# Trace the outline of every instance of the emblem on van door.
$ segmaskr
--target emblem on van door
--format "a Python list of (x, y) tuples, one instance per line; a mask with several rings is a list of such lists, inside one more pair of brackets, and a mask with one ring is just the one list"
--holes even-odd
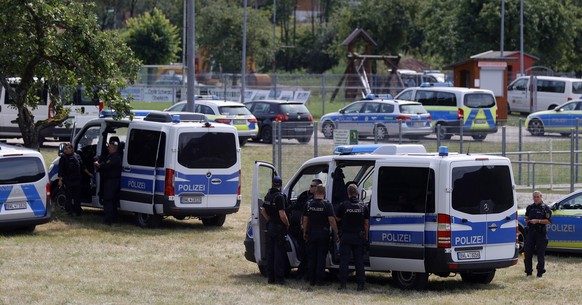
[(207, 178), (209, 178), (213, 175), (212, 174), (211, 172), (207, 172), (206, 175)]

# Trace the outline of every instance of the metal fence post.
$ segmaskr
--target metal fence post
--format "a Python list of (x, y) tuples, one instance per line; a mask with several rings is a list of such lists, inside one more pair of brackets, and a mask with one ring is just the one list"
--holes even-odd
[(278, 132), (278, 168), (279, 174), (282, 178), (283, 177), (282, 166), (282, 134), (283, 124), (284, 123), (280, 122)]
[[(575, 157), (575, 163), (578, 164), (579, 162), (579, 127), (580, 119), (576, 119), (575, 147), (575, 152), (576, 150)], [(579, 178), (578, 170), (579, 168), (577, 164), (575, 167), (575, 182), (578, 182)]]
[(374, 124), (374, 131), (373, 129), (374, 137), (374, 144), (378, 144), (378, 138), (377, 134), (378, 124), (377, 122), (375, 123)]
[(314, 157), (318, 157), (318, 122), (314, 122), (313, 136), (314, 142)]
[(462, 153), (463, 151), (463, 144), (464, 140), (463, 133), (463, 123), (462, 119), (460, 119), (458, 120), (459, 124), (459, 134), (460, 138), (459, 147), (459, 152)]
[(442, 130), (442, 126), (441, 124), (437, 124), (436, 127), (437, 127), (436, 131), (437, 139), (437, 150), (441, 145), (441, 138)]
[(535, 170), (536, 172), (535, 168), (535, 164), (536, 163), (532, 164), (532, 191), (535, 191)]
[[(403, 122), (402, 120), (398, 120), (399, 137), (399, 144), (402, 144), (402, 122)], [(388, 134), (388, 131), (387, 132)]]
[(323, 73), (322, 78), (322, 115), (326, 114), (325, 113), (325, 76)]
[(502, 156), (506, 157), (506, 126), (502, 126)]
[(272, 126), (271, 128), (271, 132), (272, 152), (272, 164), (275, 166), (277, 164), (276, 143), (276, 138), (278, 126), (279, 122), (275, 121)]
[(575, 142), (574, 136), (575, 136), (573, 127), (572, 129), (571, 127), (570, 142), (570, 147), (571, 151), (570, 158), (570, 192), (574, 192), (575, 174), (575, 169), (574, 165), (575, 157)]
[(518, 132), (518, 162), (519, 160), (518, 167), (518, 184), (522, 185), (522, 162), (521, 164), (522, 158), (522, 135), (523, 119), (521, 118), (519, 119)]

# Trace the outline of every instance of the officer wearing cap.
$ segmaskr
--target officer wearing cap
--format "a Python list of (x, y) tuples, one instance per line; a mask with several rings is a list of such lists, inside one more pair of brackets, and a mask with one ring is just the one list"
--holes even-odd
[(365, 281), (365, 273), (363, 257), (364, 253), (364, 243), (368, 240), (369, 228), (369, 215), (368, 208), (360, 201), (357, 186), (354, 184), (350, 184), (347, 189), (348, 200), (338, 207), (337, 219), (341, 221), (340, 254), (340, 272), (339, 270), (340, 285), (339, 290), (346, 289), (349, 262), (352, 255), (356, 272), (356, 277), (358, 285), (357, 290), (363, 290)]
[(120, 184), (122, 165), (121, 155), (119, 149), (120, 142), (117, 140), (111, 140), (107, 146), (108, 154), (104, 159), (95, 162), (95, 168), (99, 171), (102, 185), (101, 185), (104, 213), (104, 224), (109, 225), (117, 221), (117, 207), (119, 200)]
[(285, 269), (286, 263), (285, 261), (286, 257), (285, 236), (289, 228), (289, 222), (285, 210), (286, 206), (285, 202), (285, 198), (281, 192), (282, 180), (279, 176), (274, 176), (272, 180), (272, 186), (266, 195), (260, 212), (266, 221), (267, 225), (267, 240), (266, 244), (267, 248), (267, 275), (269, 284), (284, 284)]
[(541, 191), (533, 191), (533, 203), (527, 206), (524, 219), (528, 226), (524, 247), (525, 257), (524, 262), (526, 275), (531, 276), (533, 271), (532, 260), (534, 252), (537, 252), (537, 277), (540, 279), (545, 272), (545, 251), (548, 243), (547, 232), (547, 225), (551, 223), (552, 210), (543, 202)]

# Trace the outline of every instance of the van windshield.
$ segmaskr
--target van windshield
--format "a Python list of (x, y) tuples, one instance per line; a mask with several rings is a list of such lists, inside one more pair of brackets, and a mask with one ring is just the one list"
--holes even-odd
[(479, 166), (459, 167), (453, 168), (452, 175), (452, 184), (453, 188), (452, 197), (452, 208), (458, 211), (470, 214), (491, 214), (500, 213), (509, 209), (514, 205), (513, 191), (510, 171), (508, 166), (496, 165), (498, 166), (489, 165), (491, 166)]
[(17, 158), (4, 158), (0, 159), (0, 168), (3, 168), (0, 172), (0, 185), (15, 184), (36, 182), (45, 176), (45, 170), (42, 163), (38, 158), (32, 157), (21, 157)]
[(229, 168), (237, 163), (237, 153), (235, 133), (205, 132), (190, 132), (188, 133), (181, 133), (179, 137), (178, 150), (178, 163), (188, 168)]
[(464, 105), (471, 108), (489, 108), (495, 106), (495, 101), (494, 97), (490, 94), (482, 93), (475, 93), (471, 94), (466, 94), (465, 97), (464, 101)]

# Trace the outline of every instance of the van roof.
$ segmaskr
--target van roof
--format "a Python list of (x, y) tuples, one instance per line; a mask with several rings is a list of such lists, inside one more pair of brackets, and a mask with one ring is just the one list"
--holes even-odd
[(33, 155), (40, 156), (41, 154), (37, 151), (26, 147), (15, 145), (8, 144), (0, 142), (0, 157), (2, 157), (10, 155)]
[(452, 92), (470, 93), (471, 92), (483, 92), (492, 93), (492, 91), (487, 89), (474, 88), (456, 87), (417, 87), (416, 90), (424, 91), (425, 90), (435, 91)]

